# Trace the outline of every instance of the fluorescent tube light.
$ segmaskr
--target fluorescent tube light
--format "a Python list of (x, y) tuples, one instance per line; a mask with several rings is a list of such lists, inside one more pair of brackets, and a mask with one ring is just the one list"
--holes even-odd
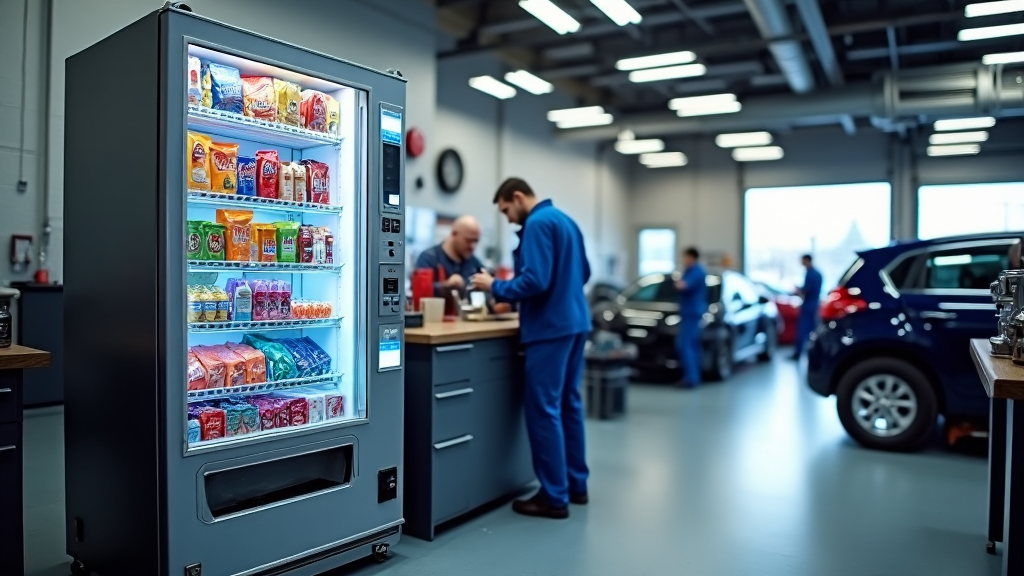
[(960, 30), (957, 37), (959, 41), (968, 41), (995, 38), (1018, 35), (1024, 34), (1024, 23), (1011, 24)]
[(607, 125), (611, 124), (614, 120), (612, 115), (607, 113), (593, 116), (588, 116), (564, 120), (556, 122), (556, 126), (561, 129), (565, 129)]
[(684, 153), (680, 152), (661, 152), (659, 153), (651, 153), (641, 154), (639, 158), (640, 163), (650, 168), (683, 166), (687, 164), (688, 160)]
[(486, 93), (496, 98), (503, 99), (508, 99), (514, 97), (517, 93), (514, 87), (509, 86), (490, 76), (485, 75), (471, 78), (469, 80), (469, 85), (473, 88)]
[(756, 132), (725, 134), (718, 135), (715, 140), (716, 145), (722, 148), (729, 148), (759, 146), (767, 145), (772, 143), (773, 139), (771, 134), (766, 131)]
[(624, 26), (628, 24), (639, 24), (643, 17), (625, 0), (591, 0), (591, 2), (603, 12), (614, 22), (619, 26)]
[(659, 139), (648, 139), (646, 140), (620, 140), (615, 143), (615, 150), (622, 154), (642, 154), (655, 153), (663, 151), (665, 146), (663, 141)]
[(506, 81), (519, 87), (533, 94), (538, 95), (550, 93), (554, 90), (554, 86), (550, 83), (536, 76), (525, 70), (518, 70), (518, 71), (506, 73), (504, 77)]
[(688, 117), (709, 115), (733, 113), (739, 112), (742, 108), (741, 102), (727, 102), (725, 103), (681, 109), (676, 111), (678, 117)]
[(974, 131), (972, 132), (949, 132), (932, 134), (929, 139), (929, 144), (934, 145), (959, 144), (983, 142), (988, 140), (989, 136), (988, 131)]
[(974, 118), (964, 118), (941, 120), (935, 122), (933, 126), (935, 131), (947, 131), (966, 130), (990, 128), (995, 125), (996, 121), (993, 117), (978, 117)]
[(964, 15), (968, 18), (1024, 11), (1024, 0), (1004, 0), (971, 4), (965, 6)]
[(963, 144), (959, 145), (929, 146), (926, 151), (928, 156), (942, 156), (965, 155), (972, 155), (980, 153), (980, 146), (977, 144)]
[(519, 6), (561, 35), (577, 32), (580, 28), (580, 23), (567, 13), (549, 0), (520, 0)]
[(675, 98), (669, 101), (668, 107), (673, 110), (679, 110), (684, 108), (701, 107), (706, 107), (735, 102), (737, 101), (735, 94), (727, 93), (701, 96)]
[(1020, 52), (1012, 52), (1006, 53), (990, 54), (983, 56), (982, 61), (984, 65), (1002, 64), (1024, 62), (1024, 51)]
[(557, 122), (585, 117), (598, 116), (605, 113), (604, 107), (599, 106), (590, 106), (584, 107), (566, 109), (552, 110), (547, 113), (547, 119), (553, 122)]
[(646, 69), (633, 71), (629, 73), (629, 80), (635, 83), (650, 82), (671, 79), (701, 76), (706, 73), (706, 67), (702, 64), (686, 64), (688, 65), (671, 66), (667, 67)]
[(658, 54), (646, 56), (627, 58), (617, 61), (615, 65), (616, 69), (624, 71), (628, 71), (691, 63), (696, 60), (696, 55), (690, 51), (679, 51), (670, 53)]
[(768, 161), (780, 159), (784, 157), (784, 152), (782, 148), (777, 146), (764, 146), (760, 147), (737, 148), (733, 149), (732, 154), (733, 159), (740, 162), (755, 161)]

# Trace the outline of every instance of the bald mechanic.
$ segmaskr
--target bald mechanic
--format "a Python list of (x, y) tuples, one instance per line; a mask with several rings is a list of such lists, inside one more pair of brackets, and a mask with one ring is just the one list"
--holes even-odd
[(473, 255), (481, 238), (481, 229), (479, 220), (469, 215), (459, 217), (452, 225), (450, 234), (442, 243), (423, 252), (417, 257), (416, 268), (430, 268), (435, 272), (434, 297), (447, 297), (453, 289), (458, 291), (461, 296), (465, 296), (468, 280), (483, 268), (483, 264)]
[(587, 483), (589, 473), (585, 458), (584, 425), (580, 385), (584, 364), (584, 347), (592, 325), (583, 286), (591, 277), (582, 235), (574, 220), (545, 200), (539, 200), (526, 182), (513, 178), (503, 182), (493, 199), (510, 223), (520, 225), (518, 247), (514, 252), (515, 277), (509, 281), (496, 280), (485, 271), (472, 277), (471, 282), (476, 289), (492, 292), (497, 301), (518, 302), (520, 309), (520, 339), (525, 351), (524, 412), (535, 472), (541, 484), (539, 492), (531, 498), (514, 502), (513, 510), (519, 514), (563, 520), (569, 516), (568, 503), (584, 505), (588, 502)]

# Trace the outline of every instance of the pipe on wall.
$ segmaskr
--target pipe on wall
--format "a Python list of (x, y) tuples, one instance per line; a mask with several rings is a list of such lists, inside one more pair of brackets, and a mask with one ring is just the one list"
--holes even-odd
[(793, 39), (795, 32), (782, 0), (744, 0), (749, 11), (763, 38), (769, 43), (768, 48), (793, 91), (799, 94), (807, 93), (815, 90), (815, 80), (800, 40)]

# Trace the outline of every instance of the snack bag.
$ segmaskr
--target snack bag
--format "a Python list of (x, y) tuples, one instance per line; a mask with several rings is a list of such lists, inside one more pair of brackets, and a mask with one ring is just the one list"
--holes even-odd
[(257, 162), (256, 157), (238, 156), (236, 164), (236, 181), (237, 187), (236, 194), (248, 196), (256, 196), (257, 168)]
[(326, 264), (333, 264), (334, 262), (333, 250), (334, 246), (334, 236), (328, 231), (325, 235), (325, 244)]
[(225, 346), (240, 356), (245, 360), (246, 374), (246, 384), (256, 384), (266, 382), (266, 359), (264, 354), (258, 350), (248, 345), (239, 343), (227, 342)]
[(229, 194), (235, 194), (237, 190), (237, 172), (238, 144), (212, 142), (210, 148), (211, 191), (216, 192), (221, 192)]
[(190, 260), (197, 260), (201, 258), (201, 252), (203, 242), (202, 221), (193, 221), (191, 220), (187, 222), (187, 258)]
[(209, 70), (211, 78), (212, 96), (212, 108), (238, 114), (243, 114), (243, 86), (241, 77), (238, 69), (232, 67), (214, 63), (209, 63)]
[(203, 222), (201, 230), (203, 235), (203, 243), (200, 256), (200, 260), (223, 261), (225, 254), (225, 234), (226, 226), (210, 222)]
[(300, 126), (301, 121), (300, 108), (302, 98), (299, 86), (293, 83), (278, 79), (274, 79), (274, 86), (276, 94), (277, 108), (277, 122), (292, 126)]
[(224, 363), (225, 369), (225, 387), (231, 387), (243, 386), (246, 384), (245, 361), (242, 357), (229, 349), (223, 345), (216, 346), (206, 346), (200, 347), (219, 358)]
[(291, 426), (301, 426), (309, 423), (310, 418), (309, 409), (309, 405), (305, 399), (292, 397), (282, 397), (281, 399), (288, 412), (289, 418), (289, 422)]
[(198, 419), (200, 430), (201, 440), (211, 440), (226, 437), (226, 415), (224, 410), (217, 408), (209, 407), (205, 407), (199, 412)]
[(277, 98), (273, 79), (265, 76), (247, 76), (242, 79), (242, 88), (244, 103), (244, 115), (269, 122), (277, 122)]
[(258, 409), (251, 405), (243, 403), (226, 403), (221, 406), (226, 414), (226, 436), (231, 437), (243, 435), (259, 431), (260, 429)]
[(278, 191), (277, 198), (281, 200), (294, 201), (294, 185), (293, 178), (294, 172), (292, 168), (293, 164), (290, 162), (282, 162), (280, 166), (278, 181)]
[(223, 362), (215, 355), (206, 350), (201, 346), (191, 347), (190, 351), (198, 360), (206, 371), (207, 377), (207, 389), (218, 388), (223, 388), (225, 384), (226, 368)]
[(197, 294), (196, 287), (190, 285), (187, 288), (187, 321), (190, 323), (198, 323), (203, 316), (202, 302), (197, 299)]
[(301, 225), (297, 222), (277, 222), (273, 224), (276, 228), (277, 250), (277, 262), (300, 262), (298, 251), (298, 240), (299, 230)]
[(215, 322), (226, 322), (230, 319), (231, 305), (231, 301), (225, 290), (214, 287), (211, 290), (215, 304)]
[(225, 225), (225, 238), (226, 242), (225, 259), (231, 261), (249, 261), (251, 253), (251, 228), (250, 224), (253, 218), (253, 211), (247, 210), (234, 210), (218, 209), (216, 213), (217, 223)]
[(202, 102), (202, 85), (201, 81), (202, 67), (200, 60), (195, 57), (189, 56), (187, 67), (187, 88), (188, 104), (191, 106), (199, 106)]
[(199, 442), (201, 439), (201, 427), (199, 421), (196, 419), (190, 418), (188, 421), (187, 434), (188, 432), (188, 443), (193, 444)]
[(188, 149), (187, 154), (188, 176), (188, 188), (192, 190), (209, 191), (211, 187), (209, 164), (209, 150), (212, 143), (210, 137), (188, 130)]
[(280, 302), (281, 298), (280, 289), (280, 282), (275, 280), (267, 282), (267, 297), (266, 301), (267, 317), (270, 320), (277, 320), (281, 319), (280, 310)]
[(306, 166), (307, 173), (306, 178), (307, 186), (306, 201), (314, 203), (325, 204), (330, 204), (330, 191), (329, 169), (327, 164), (313, 160), (302, 160), (301, 163)]
[(309, 200), (306, 198), (307, 188), (307, 170), (305, 166), (300, 163), (291, 163), (294, 201), (299, 202), (305, 202)]
[[(304, 404), (303, 410), (306, 417), (306, 421), (310, 424), (315, 424), (323, 422), (325, 418), (325, 398), (323, 393), (310, 392), (305, 391), (297, 392), (286, 392), (281, 395), (284, 397), (291, 398), (293, 402), (297, 400)], [(291, 416), (294, 420), (294, 411)], [(290, 407), (295, 405), (290, 403)]]
[(277, 246), (276, 227), (272, 224), (252, 224), (253, 232), (253, 240), (256, 247), (256, 257), (254, 260), (261, 262), (277, 262)]
[(277, 342), (258, 335), (246, 334), (243, 338), (243, 343), (248, 345), (264, 353), (269, 381), (276, 381), (296, 378), (298, 375), (294, 360), (287, 348)]
[(207, 286), (197, 286), (195, 292), (195, 298), (200, 307), (199, 322), (215, 322), (217, 313), (217, 304), (213, 294)]
[(334, 98), (325, 94), (326, 112), (326, 123), (328, 135), (338, 136), (340, 131), (340, 103)]
[(257, 151), (256, 195), (260, 197), (277, 199), (278, 179), (280, 167), (280, 162), (278, 153), (275, 149), (270, 151)]
[(321, 92), (314, 90), (304, 90), (301, 94), (302, 98), (300, 109), (301, 124), (304, 128), (320, 132), (327, 132), (326, 122), (327, 118), (326, 99), (326, 95)]
[(308, 225), (302, 225), (299, 231), (298, 248), (301, 263), (313, 263), (313, 227)]
[(201, 67), (200, 71), (201, 77), (201, 105), (208, 108), (212, 108), (212, 78), (208, 62), (201, 62)]
[(281, 319), (288, 319), (292, 317), (291, 307), (292, 293), (291, 283), (284, 281), (280, 281), (280, 302), (279, 309)]
[(206, 389), (208, 385), (208, 380), (207, 371), (200, 362), (197, 356), (190, 351), (187, 356), (188, 361), (187, 368), (187, 374), (188, 378), (187, 387), (188, 391)]
[(266, 281), (257, 280), (253, 282), (251, 286), (253, 303), (252, 308), (252, 320), (257, 321), (262, 321), (269, 320), (269, 289)]

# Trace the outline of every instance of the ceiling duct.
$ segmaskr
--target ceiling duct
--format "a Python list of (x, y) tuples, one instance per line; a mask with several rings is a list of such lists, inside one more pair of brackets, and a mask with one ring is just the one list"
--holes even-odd
[(814, 77), (800, 41), (792, 38), (796, 35), (783, 0), (744, 0), (746, 5), (762, 36), (769, 44), (769, 50), (793, 91), (799, 94), (810, 92), (815, 89)]

